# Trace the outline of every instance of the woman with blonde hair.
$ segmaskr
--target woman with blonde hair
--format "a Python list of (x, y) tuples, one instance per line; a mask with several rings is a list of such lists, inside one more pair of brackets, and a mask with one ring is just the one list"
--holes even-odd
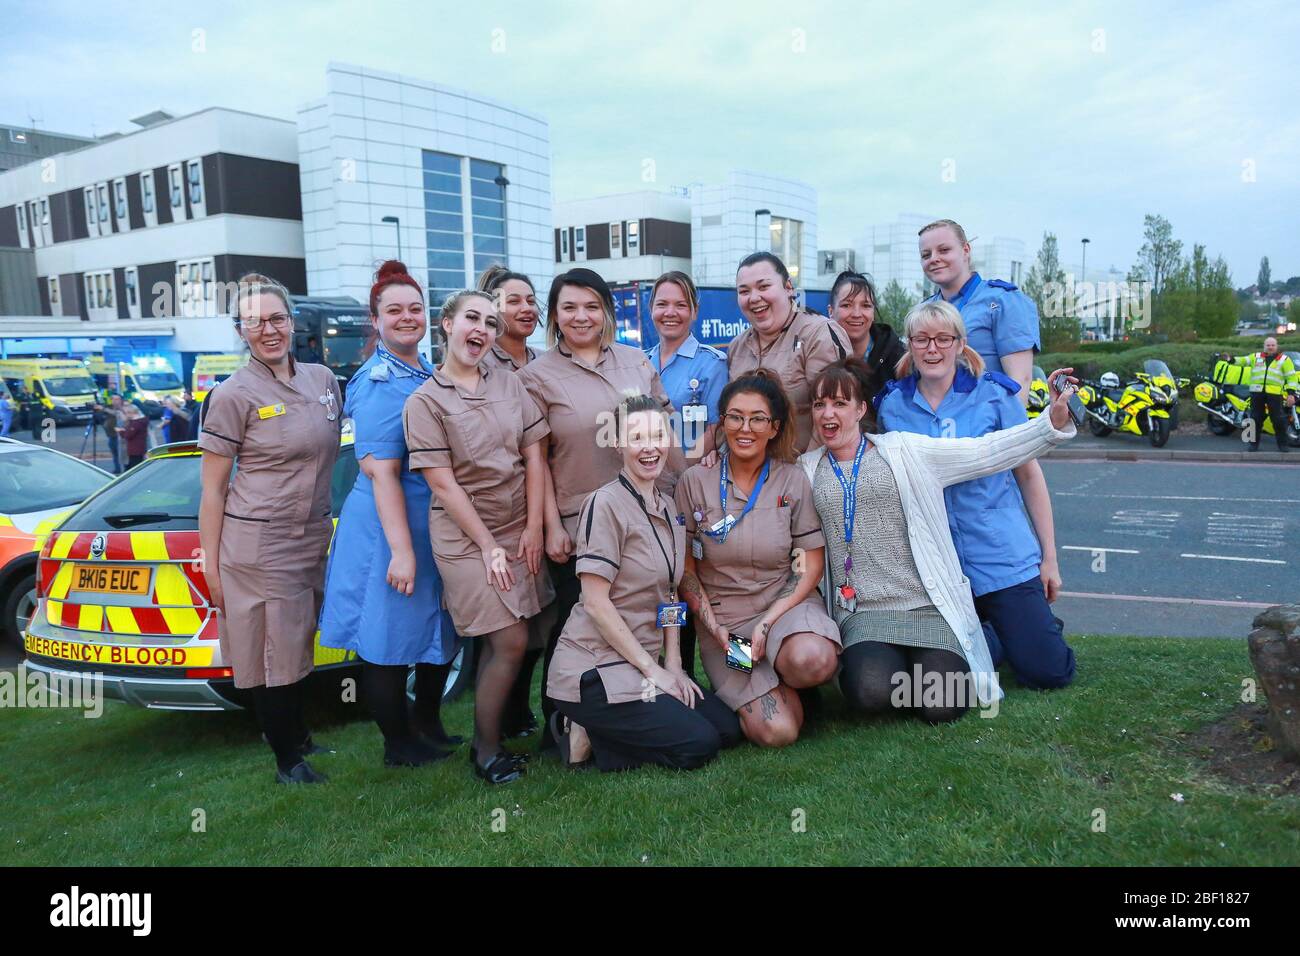
[[(1062, 623), (1050, 609), (1062, 583), (1055, 551), (1053, 514), (1043, 472), (1037, 461), (1029, 460), (1013, 469), (947, 487), (945, 497), (949, 526), (981, 620), (992, 626), (997, 642), (991, 649), (995, 666), (1004, 655), (1022, 685), (1037, 688), (1059, 688), (1071, 683), (1075, 670), (1074, 654), (1062, 637)], [(877, 399), (877, 415), (883, 430), (912, 432), (939, 437), (977, 437), (1024, 423), (1028, 418), (1017, 396), (1020, 385), (1001, 372), (985, 372), (982, 358), (969, 344), (961, 315), (950, 303), (929, 300), (914, 307), (904, 321), (909, 350), (899, 364), (897, 376)]]

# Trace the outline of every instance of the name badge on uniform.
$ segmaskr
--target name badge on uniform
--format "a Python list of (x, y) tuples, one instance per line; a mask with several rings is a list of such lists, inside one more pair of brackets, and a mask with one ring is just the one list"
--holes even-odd
[(684, 602), (660, 603), (657, 608), (657, 619), (656, 623), (658, 628), (663, 628), (684, 625), (687, 619), (688, 609)]
[(732, 515), (728, 514), (722, 519), (713, 524), (709, 529), (709, 533), (724, 540), (731, 529), (735, 524), (737, 519)]
[(265, 419), (286, 415), (286, 409), (283, 403), (258, 407), (258, 414), (260, 419)]
[(683, 421), (688, 422), (698, 422), (703, 423), (707, 421), (707, 406), (703, 404), (688, 404), (683, 407), (682, 411)]

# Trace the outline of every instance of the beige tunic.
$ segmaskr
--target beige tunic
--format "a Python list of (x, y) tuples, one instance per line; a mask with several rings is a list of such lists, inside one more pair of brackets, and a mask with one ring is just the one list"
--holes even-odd
[[(720, 469), (697, 465), (687, 470), (677, 488), (676, 501), (692, 544), (697, 573), (718, 622), (732, 632), (749, 638), (761, 618), (781, 596), (792, 592), (798, 582), (799, 551), (826, 547), (809, 480), (797, 464), (772, 461), (767, 479), (751, 512), (731, 528), (724, 542), (703, 533), (724, 517), (719, 494)], [(795, 633), (811, 632), (840, 645), (839, 630), (826, 612), (822, 595), (815, 589), (802, 602), (784, 613), (770, 629), (763, 656), (748, 675), (725, 666), (725, 653), (714, 638), (699, 629), (698, 642), (704, 667), (717, 695), (734, 709), (771, 691), (781, 682), (773, 665), (786, 638)], [(726, 513), (739, 517), (749, 497), (729, 480)]]
[(796, 437), (796, 453), (803, 453), (814, 443), (811, 416), (811, 383), (827, 366), (846, 357), (851, 348), (850, 339), (841, 326), (825, 317), (801, 310), (792, 316), (774, 342), (760, 349), (757, 332), (750, 326), (733, 339), (728, 348), (729, 380), (762, 366), (777, 373), (787, 393), (795, 419)]
[[(663, 631), (656, 626), (658, 605), (669, 601), (670, 593), (680, 581), (684, 565), (685, 531), (670, 500), (661, 494), (644, 506), (631, 484), (617, 479), (592, 492), (582, 506), (575, 543), (577, 575), (592, 573), (611, 581), (610, 599), (641, 647), (657, 661), (663, 648)], [(560, 636), (550, 665), (547, 694), (557, 700), (579, 702), (581, 675), (595, 667), (602, 680), (609, 704), (643, 700), (643, 694), (652, 692), (641, 672), (606, 641), (580, 599), (573, 609)]]
[[(547, 419), (550, 429), (549, 464), (554, 482), (557, 506), (566, 532), (575, 542), (579, 509), (589, 494), (615, 478), (623, 465), (613, 425), (613, 410), (630, 393), (642, 393), (655, 397), (670, 414), (674, 408), (644, 352), (618, 343), (603, 348), (598, 362), (593, 366), (575, 356), (562, 344), (542, 354), (519, 372), (519, 377)], [(685, 462), (679, 447), (667, 456), (667, 464), (657, 486), (661, 493), (670, 496)]]
[(537, 358), (537, 352), (529, 346), (525, 346), (526, 360), (525, 365), (520, 365), (513, 356), (498, 344), (494, 345), (483, 357), (480, 364), (482, 368), (493, 369), (501, 368), (513, 372), (517, 372)]
[(535, 615), (554, 595), (539, 595), (539, 584), (528, 570), (525, 559), (516, 557), (527, 516), (523, 449), (549, 434), (547, 422), (515, 374), (482, 368), (478, 391), (469, 392), (438, 371), (408, 398), (402, 414), (411, 470), (448, 466), (503, 552), (516, 582), (508, 592), (487, 583), (481, 551), (445, 509), (434, 492), (430, 506), (430, 535), (434, 557), (443, 583), (444, 601), (460, 635), (469, 636), (488, 634)]
[(334, 374), (323, 365), (292, 362), (292, 379), (283, 383), (259, 360), (253, 359), (210, 393), (198, 445), (206, 452), (235, 459), (235, 469), (226, 497), (219, 555), (219, 570), (226, 608), (217, 626), (223, 657), (233, 667), (235, 687), (278, 686), (296, 682), (312, 671), (314, 638), (323, 596), (326, 557), (333, 530), (331, 515), (331, 478), (338, 453), (342, 416), (341, 392)]

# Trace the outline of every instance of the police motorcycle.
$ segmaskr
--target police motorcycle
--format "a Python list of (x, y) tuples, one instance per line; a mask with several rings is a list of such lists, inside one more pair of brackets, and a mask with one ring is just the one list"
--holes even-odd
[[(1207, 426), (1213, 434), (1223, 436), (1245, 429), (1252, 420), (1250, 412), (1249, 368), (1220, 359), (1214, 363), (1210, 376), (1201, 376), (1194, 388), (1193, 394), (1198, 406), (1207, 412)], [(1283, 407), (1287, 422), (1288, 444), (1294, 447), (1300, 446), (1300, 406)], [(1262, 433), (1272, 436), (1274, 432), (1271, 416), (1265, 415)], [(1290, 352), (1291, 360), (1300, 365), (1300, 353)]]
[(1159, 448), (1165, 445), (1177, 423), (1179, 388), (1191, 384), (1189, 379), (1175, 379), (1166, 363), (1157, 359), (1148, 359), (1135, 379), (1122, 387), (1118, 376), (1113, 372), (1104, 373), (1097, 382), (1085, 381), (1077, 394), (1087, 410), (1089, 429), (1094, 436), (1103, 437), (1114, 431), (1146, 436), (1153, 447)]
[(1050, 397), (1047, 377), (1042, 367), (1035, 365), (1032, 370), (1032, 378), (1029, 388), (1027, 403), (1027, 416), (1031, 419), (1038, 417), (1048, 406), (1050, 402)]

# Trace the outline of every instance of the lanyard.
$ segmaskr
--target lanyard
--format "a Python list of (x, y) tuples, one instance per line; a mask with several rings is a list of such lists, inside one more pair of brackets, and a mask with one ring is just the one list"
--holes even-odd
[[(669, 574), (668, 581), (668, 588), (670, 600), (675, 600), (676, 561), (675, 545), (671, 559), (661, 539), (657, 529), (649, 513), (643, 498), (621, 472), (618, 477), (619, 482), (629, 491), (637, 501), (646, 517), (665, 562)], [(662, 515), (670, 530), (670, 543), (672, 540), (672, 522), (666, 507)]]
[(867, 440), (864, 436), (860, 441), (853, 463), (851, 479), (846, 479), (834, 455), (828, 454), (833, 471), (843, 490), (844, 500), (843, 504), (844, 514), (846, 552), (845, 567), (846, 584), (852, 567), (851, 548), (856, 507), (856, 488), (861, 462), (868, 444)]
[(723, 455), (720, 465), (720, 487), (719, 494), (722, 517), (722, 527), (717, 531), (705, 529), (705, 533), (722, 543), (731, 530), (752, 510), (763, 488), (770, 469), (770, 458), (765, 460), (754, 487), (740, 515), (733, 522), (728, 522), (727, 505), (728, 460), (729, 456)]
[(392, 365), (396, 365), (422, 380), (427, 380), (431, 377), (431, 373), (427, 372), (421, 368), (417, 368), (410, 365), (405, 362), (386, 349), (381, 340), (376, 346), (376, 351), (382, 360)]
[(954, 306), (960, 314), (965, 305), (978, 289), (982, 283), (983, 279), (974, 273), (972, 280), (968, 280), (968, 290), (961, 294), (949, 304)]

